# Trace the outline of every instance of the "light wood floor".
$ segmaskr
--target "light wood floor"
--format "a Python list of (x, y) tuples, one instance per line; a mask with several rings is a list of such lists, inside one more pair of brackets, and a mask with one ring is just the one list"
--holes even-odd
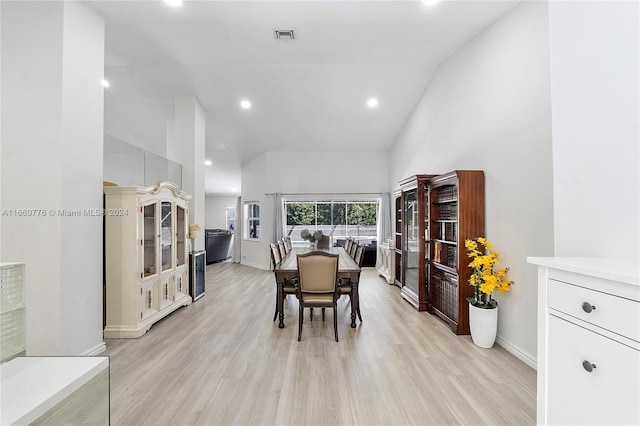
[(473, 346), (469, 336), (455, 336), (442, 321), (430, 314), (417, 312), (399, 296), (399, 288), (389, 285), (372, 269), (363, 270), (360, 287), (363, 322), (350, 329), (348, 297), (338, 302), (340, 343), (334, 341), (331, 309), (327, 310), (327, 320), (323, 323), (317, 309), (313, 322), (309, 322), (307, 310), (301, 342), (297, 342), (297, 300), (290, 295), (285, 304), (286, 328), (280, 330), (272, 320), (275, 304), (274, 273), (230, 263), (208, 265), (205, 296), (188, 307), (182, 308), (153, 326), (147, 334), (138, 339), (112, 339), (106, 341), (111, 363), (111, 424), (116, 425), (380, 425), (535, 424), (536, 378), (534, 370), (501, 348), (483, 349)]

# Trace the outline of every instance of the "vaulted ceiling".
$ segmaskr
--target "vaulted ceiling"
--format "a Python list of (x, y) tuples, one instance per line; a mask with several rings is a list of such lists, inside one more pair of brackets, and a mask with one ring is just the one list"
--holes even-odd
[[(113, 83), (105, 97), (105, 132), (139, 146), (166, 143), (166, 109), (176, 96), (195, 95), (206, 113), (206, 156), (214, 163), (206, 169), (205, 192), (223, 194), (240, 188), (240, 165), (266, 151), (334, 151), (339, 152), (386, 151), (395, 140), (440, 63), (515, 6), (519, 1), (444, 1), (430, 8), (419, 1), (210, 1), (185, 0), (181, 8), (173, 8), (160, 1), (91, 1), (87, 2), (106, 17), (105, 76)], [(275, 29), (294, 30), (294, 39), (275, 39)], [(367, 108), (367, 100), (374, 97), (380, 102), (376, 108)], [(239, 105), (242, 99), (251, 100), (252, 107), (246, 111)]]

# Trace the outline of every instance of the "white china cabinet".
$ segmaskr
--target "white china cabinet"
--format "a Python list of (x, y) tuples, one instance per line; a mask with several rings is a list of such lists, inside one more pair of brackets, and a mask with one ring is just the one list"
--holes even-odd
[(105, 247), (106, 325), (104, 331), (104, 338), (136, 338), (146, 333), (154, 323), (180, 307), (189, 305), (192, 300), (189, 294), (188, 249), (187, 243), (188, 231), (188, 203), (191, 197), (169, 182), (159, 182), (153, 187), (131, 187), (105, 186)]

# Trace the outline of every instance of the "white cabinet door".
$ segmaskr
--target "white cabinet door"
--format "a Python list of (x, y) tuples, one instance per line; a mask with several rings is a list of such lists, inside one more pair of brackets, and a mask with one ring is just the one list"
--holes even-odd
[(548, 334), (547, 373), (547, 417), (549, 425), (611, 425), (640, 424), (640, 406), (637, 399), (640, 391), (640, 352), (622, 344), (549, 314)]
[(158, 294), (157, 281), (153, 281), (146, 284), (141, 287), (139, 297), (140, 319), (141, 321), (146, 319), (152, 316), (158, 312)]
[(159, 283), (160, 296), (159, 299), (159, 309), (161, 310), (170, 306), (173, 302), (174, 284), (175, 278), (173, 274), (161, 276)]
[(177, 269), (175, 277), (175, 294), (174, 301), (178, 300), (181, 298), (189, 295), (189, 272), (187, 267), (184, 265)]

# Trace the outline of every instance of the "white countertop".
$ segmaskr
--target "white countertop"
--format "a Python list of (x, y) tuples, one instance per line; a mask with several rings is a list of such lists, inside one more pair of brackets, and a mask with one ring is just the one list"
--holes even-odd
[(634, 260), (603, 258), (587, 257), (528, 257), (527, 261), (532, 264), (596, 277), (629, 284), (640, 286), (640, 260)]
[(109, 357), (18, 357), (0, 365), (0, 424), (5, 425), (16, 424), (28, 424), (32, 422), (90, 380), (109, 366)]

